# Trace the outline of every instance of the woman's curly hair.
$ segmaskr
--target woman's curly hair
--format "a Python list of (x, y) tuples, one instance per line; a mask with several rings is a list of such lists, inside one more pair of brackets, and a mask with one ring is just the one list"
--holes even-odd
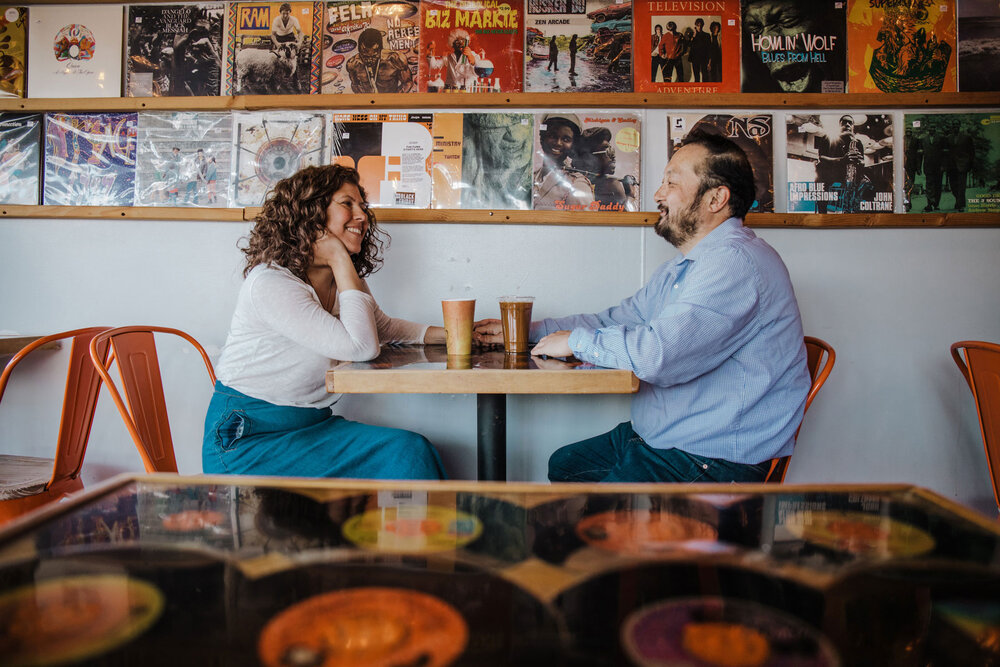
[[(242, 251), (246, 258), (245, 277), (255, 265), (272, 263), (286, 268), (304, 281), (313, 257), (313, 245), (326, 231), (327, 211), (334, 193), (346, 184), (355, 184), (367, 204), (367, 198), (355, 169), (339, 165), (309, 166), (277, 182), (255, 219), (255, 224)], [(352, 256), (354, 267), (362, 278), (374, 273), (382, 264), (382, 255), (390, 240), (389, 235), (378, 227), (374, 213), (366, 207), (368, 226), (359, 253)]]

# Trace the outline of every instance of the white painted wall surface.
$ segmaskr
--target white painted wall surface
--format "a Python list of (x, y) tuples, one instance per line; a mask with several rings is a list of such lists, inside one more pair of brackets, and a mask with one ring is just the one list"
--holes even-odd
[[(805, 419), (787, 479), (791, 483), (903, 482), (921, 485), (992, 515), (996, 513), (971, 394), (949, 356), (949, 344), (960, 339), (1000, 340), (1000, 229), (757, 229), (783, 256), (792, 276), (807, 333), (828, 340), (838, 351), (835, 370)], [(241, 257), (236, 242), (249, 231), (248, 223), (36, 219), (0, 219), (0, 331), (42, 333), (93, 325), (158, 324), (181, 328), (199, 339), (215, 359), (225, 338), (241, 277)], [(514, 291), (536, 295), (535, 317), (603, 309), (635, 291), (660, 263), (676, 252), (650, 230), (614, 227), (390, 224), (383, 225), (393, 238), (384, 269), (368, 280), (382, 308), (392, 315), (439, 324), (441, 297), (476, 296), (478, 317), (496, 316), (495, 296)], [(548, 456), (557, 446), (607, 430), (628, 417), (629, 398), (621, 396), (513, 396), (508, 401), (509, 479), (544, 482)], [(439, 447), (452, 478), (475, 477), (475, 396), (386, 395), (345, 397), (335, 409), (355, 419), (420, 431)], [(67, 351), (45, 352), (22, 367), (0, 405), (0, 452), (49, 455), (54, 446), (60, 399)], [(164, 340), (159, 346), (180, 472), (200, 473), (202, 428), (210, 387), (199, 358), (188, 349)], [(85, 482), (143, 467), (106, 392), (100, 401), (85, 464)], [(648, 147), (665, 145), (666, 111), (649, 111), (644, 126), (643, 210), (650, 210), (666, 154)], [(784, 132), (777, 133), (775, 154), (784, 155)], [(777, 192), (779, 210), (783, 210), (785, 193)], [(775, 182), (784, 181), (780, 159)]]

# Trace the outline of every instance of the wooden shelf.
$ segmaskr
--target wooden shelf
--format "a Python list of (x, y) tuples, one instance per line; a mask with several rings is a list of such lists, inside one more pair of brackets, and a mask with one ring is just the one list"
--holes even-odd
[[(486, 224), (551, 225), (630, 227), (648, 227), (654, 224), (659, 215), (655, 212), (617, 213), (514, 210), (402, 209), (375, 209), (378, 219), (384, 223), (449, 224)], [(772, 213), (768, 214), (748, 214), (746, 222), (749, 227), (764, 228), (922, 228), (1000, 227), (1000, 214), (991, 213), (863, 214), (830, 214)], [(0, 205), (0, 218), (52, 218), (162, 220), (238, 222), (252, 221), (260, 208), (129, 207)]]
[(327, 110), (396, 109), (481, 108), (549, 108), (553, 107), (615, 109), (644, 108), (714, 108), (737, 109), (825, 108), (1000, 107), (1000, 92), (971, 92), (967, 93), (871, 93), (781, 95), (765, 93), (739, 94), (603, 93), (417, 93), (401, 94), (271, 95), (194, 97), (134, 97), (0, 99), (0, 111), (46, 112), (112, 112), (152, 110), (203, 111), (265, 110), (272, 109)]

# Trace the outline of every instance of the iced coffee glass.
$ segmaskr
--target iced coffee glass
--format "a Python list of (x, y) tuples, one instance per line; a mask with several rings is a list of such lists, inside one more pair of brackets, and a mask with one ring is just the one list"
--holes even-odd
[(500, 310), (505, 352), (511, 354), (525, 354), (529, 352), (529, 333), (534, 297), (526, 296), (506, 296), (499, 299)]

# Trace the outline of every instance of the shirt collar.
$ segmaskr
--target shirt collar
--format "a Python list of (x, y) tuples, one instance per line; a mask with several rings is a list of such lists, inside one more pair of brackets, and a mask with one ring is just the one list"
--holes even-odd
[(730, 217), (704, 237), (685, 255), (683, 255), (683, 259), (694, 261), (703, 253), (715, 246), (719, 245), (739, 232), (743, 229), (743, 223), (741, 219), (737, 217)]

